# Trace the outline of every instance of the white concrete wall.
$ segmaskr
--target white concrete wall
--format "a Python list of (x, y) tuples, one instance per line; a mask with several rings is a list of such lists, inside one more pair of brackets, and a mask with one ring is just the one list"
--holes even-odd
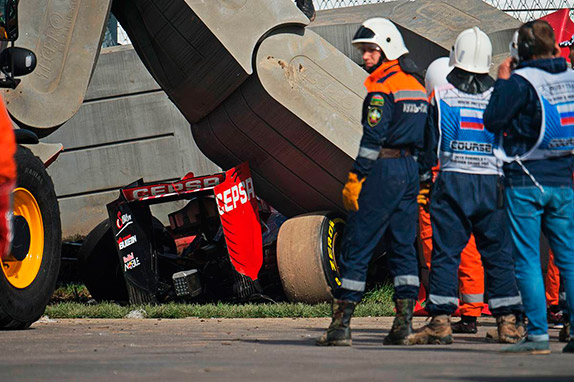
[[(77, 234), (85, 235), (97, 224), (107, 216), (105, 205), (119, 196), (118, 189), (140, 178), (146, 181), (164, 181), (177, 179), (192, 171), (197, 175), (219, 172), (219, 168), (205, 157), (194, 143), (189, 124), (149, 74), (130, 45), (104, 49), (101, 54), (83, 105), (72, 119), (42, 141), (51, 143), (60, 141), (66, 149), (48, 169), (53, 180), (59, 200), (64, 238)], [(172, 211), (178, 207), (162, 205), (159, 209), (154, 207), (154, 213), (161, 219), (167, 210)]]

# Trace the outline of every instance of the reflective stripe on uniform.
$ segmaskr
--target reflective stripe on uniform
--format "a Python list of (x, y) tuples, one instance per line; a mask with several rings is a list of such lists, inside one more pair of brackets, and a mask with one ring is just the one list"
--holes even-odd
[(394, 285), (395, 287), (400, 286), (410, 285), (411, 286), (416, 286), (418, 287), (420, 283), (419, 278), (418, 276), (410, 275), (403, 275), (399, 276), (394, 277)]
[(360, 147), (360, 149), (358, 155), (360, 157), (372, 160), (377, 160), (380, 152), (379, 150), (367, 148), (365, 147)]
[(423, 100), (427, 101), (427, 96), (425, 92), (418, 90), (400, 90), (393, 93), (394, 99), (395, 102), (407, 100)]
[(450, 304), (456, 306), (458, 306), (458, 299), (455, 297), (446, 296), (442, 296), (430, 294), (429, 296), (429, 300), (432, 304), (439, 305), (446, 305)]
[(360, 281), (345, 279), (344, 278), (340, 281), (342, 281), (341, 288), (354, 291), (358, 291), (361, 292), (365, 290), (365, 285), (367, 284), (363, 281)]
[(559, 295), (559, 300), (562, 301), (566, 301), (566, 292), (560, 292)]
[(520, 296), (512, 296), (514, 297), (509, 297), (493, 298), (489, 299), (488, 303), (490, 308), (493, 309), (509, 306), (518, 305), (522, 304), (522, 300)]
[(468, 303), (480, 303), (484, 301), (483, 294), (462, 294), (461, 297), (462, 301)]

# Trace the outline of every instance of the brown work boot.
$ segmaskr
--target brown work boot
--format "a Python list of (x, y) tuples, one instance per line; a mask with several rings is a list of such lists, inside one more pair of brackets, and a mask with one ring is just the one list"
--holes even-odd
[[(526, 325), (525, 318), (521, 319), (516, 319), (516, 328), (521, 338), (524, 338), (526, 335)], [(494, 328), (487, 331), (486, 336), (486, 341), (489, 342), (499, 342), (498, 325), (497, 328)], [(520, 316), (524, 317), (523, 315)]]
[(396, 310), (396, 314), (391, 331), (389, 333), (384, 339), (383, 344), (386, 345), (406, 345), (408, 344), (406, 340), (408, 336), (412, 334), (412, 321), (415, 301), (411, 299), (399, 299), (395, 301)]
[(324, 335), (316, 339), (316, 346), (351, 346), (352, 344), (351, 336), (350, 321), (357, 303), (351, 301), (334, 299), (332, 303), (332, 322)]
[(498, 343), (511, 343), (511, 344), (519, 342), (523, 336), (523, 332), (522, 335), (517, 327), (516, 318), (515, 314), (506, 314), (508, 315), (503, 315), (496, 318), (497, 325), (498, 339)]
[(415, 333), (407, 337), (407, 344), (413, 345), (418, 344), (424, 345), (425, 344), (449, 344), (453, 343), (451, 323), (450, 316), (446, 315), (440, 315), (436, 316), (433, 316), (430, 323), (417, 330)]

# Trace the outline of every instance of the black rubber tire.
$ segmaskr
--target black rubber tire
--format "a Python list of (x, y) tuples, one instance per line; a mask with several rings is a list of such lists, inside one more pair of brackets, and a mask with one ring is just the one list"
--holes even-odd
[(280, 277), (286, 297), (293, 302), (317, 303), (327, 301), (332, 298), (332, 290), (340, 286), (338, 267), (336, 263), (345, 223), (344, 219), (336, 214), (319, 212), (298, 216), (285, 221), (280, 229), (277, 241), (277, 260)]
[(41, 212), (44, 229), (44, 250), (42, 260), (38, 274), (31, 284), (21, 289), (15, 288), (6, 278), (4, 273), (0, 271), (0, 329), (25, 329), (42, 316), (55, 288), (61, 260), (61, 228), (59, 207), (52, 181), (46, 171), (43, 162), (26, 148), (19, 146), (16, 153), (15, 158), (17, 165), (17, 180), (16, 187), (27, 189), (35, 198)]
[(129, 300), (128, 293), (117, 251), (111, 226), (109, 220), (105, 219), (94, 228), (86, 237), (78, 253), (78, 259), (82, 280), (88, 289), (92, 297), (97, 301), (119, 301), (124, 302)]

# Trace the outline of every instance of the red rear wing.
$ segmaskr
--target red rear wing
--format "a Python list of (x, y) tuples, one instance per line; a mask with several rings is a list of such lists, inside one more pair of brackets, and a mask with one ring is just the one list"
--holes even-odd
[(151, 200), (159, 198), (168, 197), (179, 195), (184, 195), (207, 190), (211, 190), (225, 180), (225, 173), (212, 174), (214, 175), (195, 177), (185, 177), (178, 181), (170, 183), (162, 183), (148, 184), (131, 188), (126, 188), (121, 191), (127, 202)]
[(227, 171), (225, 181), (214, 188), (215, 195), (229, 255), (234, 268), (240, 273), (254, 280), (258, 279), (258, 274), (263, 262), (262, 237), (261, 224), (258, 209), (258, 204), (249, 167), (246, 162)]
[[(203, 191), (211, 191), (215, 199), (231, 262), (237, 272), (256, 280), (263, 261), (262, 238), (261, 225), (258, 208), (258, 201), (248, 163), (245, 162), (225, 172), (206, 176), (195, 177), (190, 173), (180, 180), (172, 183), (152, 183), (130, 186), (120, 190), (125, 201), (117, 201), (116, 204), (124, 204), (126, 209), (130, 203), (157, 200), (153, 204), (161, 202), (158, 200), (193, 194)], [(112, 206), (113, 210), (110, 214), (113, 218), (127, 214), (131, 218), (132, 214), (119, 209), (121, 206), (114, 206), (112, 202), (108, 207)], [(129, 255), (121, 251), (125, 248), (119, 248), (121, 256)]]

